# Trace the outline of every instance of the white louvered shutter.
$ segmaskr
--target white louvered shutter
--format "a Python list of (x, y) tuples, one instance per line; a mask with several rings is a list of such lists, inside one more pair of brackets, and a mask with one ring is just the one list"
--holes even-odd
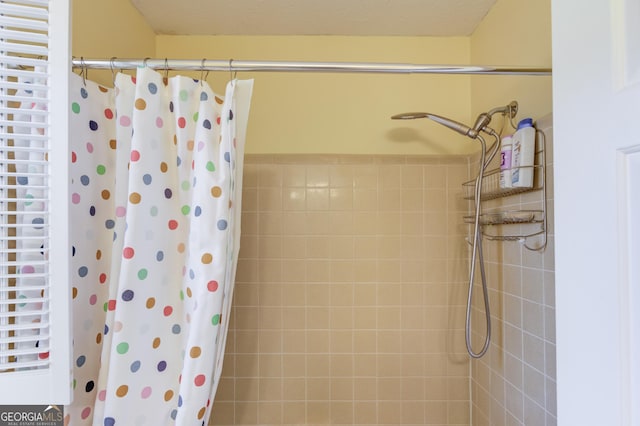
[(69, 53), (69, 0), (0, 0), (0, 404), (68, 404), (71, 396), (71, 354), (68, 219), (68, 114), (67, 110)]

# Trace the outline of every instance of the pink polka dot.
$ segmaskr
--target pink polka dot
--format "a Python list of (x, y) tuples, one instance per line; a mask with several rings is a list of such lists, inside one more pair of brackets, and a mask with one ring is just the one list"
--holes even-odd
[(157, 117), (156, 120), (156, 125), (158, 128), (162, 128), (164, 123), (163, 122), (162, 118), (161, 117)]
[(97, 296), (94, 294), (90, 296), (89, 301), (90, 305), (95, 305), (97, 301)]
[(139, 160), (140, 158), (140, 152), (136, 150), (132, 150), (130, 155), (131, 161), (135, 162)]
[(150, 396), (152, 392), (152, 388), (148, 386), (144, 388), (143, 388), (141, 393), (141, 397), (144, 399), (146, 399)]
[(106, 397), (106, 390), (100, 390), (98, 394), (98, 399), (101, 401), (105, 401)]
[(81, 417), (83, 420), (88, 418), (91, 413), (91, 409), (90, 407), (86, 407), (82, 410), (81, 415)]
[(130, 259), (134, 257), (135, 252), (133, 248), (131, 247), (125, 247), (123, 250), (123, 257), (127, 259)]
[(163, 311), (165, 317), (166, 316), (170, 316), (172, 314), (173, 310), (174, 309), (170, 306), (166, 306)]
[(178, 126), (181, 128), (185, 128), (186, 124), (186, 119), (184, 117), (180, 117), (178, 120)]
[(93, 145), (91, 144), (93, 143), (88, 142), (86, 145), (87, 152), (92, 153), (93, 153), (94, 149)]
[(35, 268), (33, 266), (29, 265), (26, 265), (22, 267), (22, 273), (28, 274), (33, 273), (35, 272)]
[(118, 206), (115, 211), (117, 217), (124, 217), (126, 214), (126, 208), (122, 206)]
[(80, 195), (77, 193), (73, 193), (72, 196), (72, 203), (75, 204), (79, 204), (80, 200)]
[(197, 376), (196, 376), (194, 380), (195, 385), (199, 387), (200, 386), (204, 385), (205, 381), (205, 376), (201, 374)]
[(201, 150), (204, 149), (205, 143), (201, 141), (198, 144), (197, 150), (199, 151), (203, 151)]
[(131, 121), (130, 117), (126, 116), (122, 115), (124, 116), (121, 116), (119, 121), (121, 126), (125, 127), (129, 127), (131, 125)]
[(217, 291), (218, 287), (218, 282), (214, 280), (212, 280), (208, 282), (207, 287), (210, 292), (214, 292)]
[(120, 321), (115, 321), (113, 326), (114, 332), (120, 332), (123, 328), (123, 323)]

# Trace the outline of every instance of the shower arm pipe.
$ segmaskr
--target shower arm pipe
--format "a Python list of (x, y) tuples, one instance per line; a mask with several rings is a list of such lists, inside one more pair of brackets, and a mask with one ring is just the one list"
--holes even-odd
[(105, 59), (72, 58), (72, 64), (73, 68), (116, 70), (133, 69), (146, 66), (153, 69), (171, 71), (213, 71), (236, 72), (307, 72), (330, 73), (417, 74), (458, 74), (550, 76), (552, 72), (551, 68), (539, 67), (491, 66), (457, 65), (441, 65), (398, 63), (321, 62), (279, 61), (227, 60), (213, 60), (201, 59), (197, 60), (177, 59), (121, 59), (117, 58)]

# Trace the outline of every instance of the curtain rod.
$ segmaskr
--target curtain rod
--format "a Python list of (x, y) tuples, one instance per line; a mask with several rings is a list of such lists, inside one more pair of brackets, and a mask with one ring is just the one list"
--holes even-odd
[(310, 62), (231, 60), (212, 60), (148, 59), (95, 59), (73, 58), (72, 66), (76, 68), (117, 70), (130, 69), (146, 66), (153, 69), (164, 70), (198, 71), (255, 72), (312, 72), (335, 73), (369, 73), (392, 74), (472, 74), (495, 75), (518, 75), (549, 76), (552, 72), (551, 68), (529, 67), (498, 66), (446, 65), (411, 64), (403, 63), (365, 63), (343, 62)]

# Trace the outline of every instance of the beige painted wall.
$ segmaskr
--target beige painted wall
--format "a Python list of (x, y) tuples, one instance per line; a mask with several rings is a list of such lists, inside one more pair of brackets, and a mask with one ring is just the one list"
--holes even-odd
[[(392, 122), (389, 117), (398, 112), (420, 110), (434, 111), (468, 122), (470, 109), (469, 98), (470, 76), (456, 76), (277, 73), (240, 73), (238, 78), (255, 78), (251, 117), (249, 121), (247, 153), (445, 154), (466, 152), (470, 144), (450, 142), (457, 137), (447, 130), (424, 122)], [(156, 52), (158, 57), (263, 60), (432, 63), (439, 64), (465, 64), (469, 57), (469, 39), (464, 37), (441, 38), (403, 37), (272, 36), (268, 37), (228, 36), (157, 36)], [(217, 92), (222, 92), (229, 77), (227, 73), (212, 74), (207, 78)]]
[[(72, 55), (77, 58), (109, 58), (113, 57), (126, 58), (142, 58), (155, 56), (155, 34), (144, 19), (128, 0), (111, 0), (107, 1), (89, 0), (77, 0), (72, 2)], [(102, 84), (112, 86), (112, 76), (110, 71), (89, 70), (89, 78)]]

